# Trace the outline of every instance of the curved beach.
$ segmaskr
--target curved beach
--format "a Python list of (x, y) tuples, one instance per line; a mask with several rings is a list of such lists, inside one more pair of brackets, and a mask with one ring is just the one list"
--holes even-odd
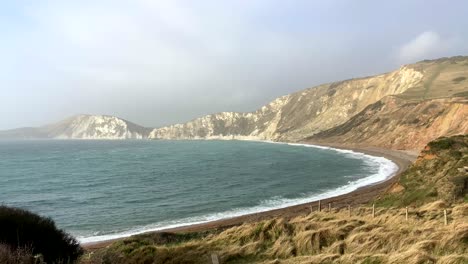
[[(383, 157), (393, 162), (398, 166), (398, 170), (389, 177), (383, 181), (357, 188), (357, 189), (348, 193), (328, 198), (321, 199), (322, 207), (328, 206), (328, 202), (332, 204), (333, 208), (337, 208), (369, 202), (398, 180), (399, 176), (412, 162), (417, 157), (416, 153), (372, 147), (355, 146), (332, 144), (317, 144), (310, 142), (301, 142), (301, 144), (313, 144), (313, 145), (353, 151), (377, 157)], [(287, 207), (229, 218), (202, 223), (183, 226), (155, 231), (149, 231), (144, 233), (163, 232), (192, 232), (216, 229), (222, 229), (238, 225), (249, 222), (254, 222), (276, 217), (290, 218), (305, 213), (310, 212), (311, 208), (316, 211), (318, 207), (318, 201), (313, 201)], [(115, 241), (125, 239), (125, 237), (120, 238), (96, 242), (83, 243), (84, 247), (91, 250), (104, 247)]]

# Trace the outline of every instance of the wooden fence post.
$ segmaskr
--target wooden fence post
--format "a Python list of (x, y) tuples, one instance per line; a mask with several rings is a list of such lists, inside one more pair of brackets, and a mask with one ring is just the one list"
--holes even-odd
[(219, 264), (219, 260), (217, 254), (213, 254), (215, 253), (211, 254), (211, 256), (212, 264)]
[(311, 204), (309, 207), (310, 207), (310, 213), (313, 213), (313, 209)]
[(321, 200), (319, 200), (318, 203), (318, 211), (321, 212)]
[(331, 212), (331, 203), (329, 203), (328, 206), (328, 211)]
[(444, 224), (447, 225), (448, 225), (447, 216), (447, 211), (448, 210), (444, 209)]

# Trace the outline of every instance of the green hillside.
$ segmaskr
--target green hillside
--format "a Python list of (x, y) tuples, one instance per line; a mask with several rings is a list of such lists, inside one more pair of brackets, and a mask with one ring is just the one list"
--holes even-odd
[(448, 203), (453, 203), (463, 201), (468, 202), (468, 135), (462, 135), (445, 138), (440, 138), (429, 143), (427, 147), (422, 152), (418, 159), (407, 171), (403, 173), (400, 179), (387, 194), (384, 194), (379, 200), (378, 204), (388, 206), (404, 206), (414, 204), (418, 205), (437, 200), (442, 200)]

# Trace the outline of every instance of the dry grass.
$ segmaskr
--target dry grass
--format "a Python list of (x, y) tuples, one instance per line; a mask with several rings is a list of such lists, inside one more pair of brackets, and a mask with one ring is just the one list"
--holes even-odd
[(0, 263), (3, 264), (39, 264), (44, 263), (39, 259), (34, 257), (30, 248), (20, 248), (14, 249), (11, 247), (3, 243), (0, 243)]
[(417, 100), (437, 98), (452, 97), (460, 93), (467, 91), (468, 63), (467, 57), (455, 57), (441, 60), (430, 61), (417, 63), (409, 66), (424, 73), (423, 82), (419, 85), (409, 89), (399, 96), (403, 98)]
[(201, 235), (185, 234), (174, 235), (173, 242), (166, 240), (160, 244), (160, 235), (144, 235), (113, 244), (110, 248), (96, 252), (89, 258), (84, 258), (82, 263), (210, 263), (210, 254), (218, 253), (221, 263), (468, 263), (468, 203), (459, 204), (448, 210), (449, 225), (444, 226), (443, 209), (446, 205), (441, 200), (418, 208), (410, 208), (409, 218), (406, 222), (404, 209), (390, 208), (376, 208), (376, 217), (372, 219), (371, 208), (355, 208), (350, 218), (346, 209), (329, 212), (317, 212), (287, 220), (277, 219), (247, 224), (214, 233), (206, 233)]

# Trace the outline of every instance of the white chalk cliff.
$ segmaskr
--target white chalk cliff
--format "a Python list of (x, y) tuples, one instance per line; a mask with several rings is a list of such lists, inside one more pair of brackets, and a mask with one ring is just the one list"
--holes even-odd
[(78, 115), (66, 119), (57, 123), (35, 128), (27, 128), (11, 130), (0, 132), (0, 137), (5, 138), (22, 138), (27, 139), (40, 138), (63, 139), (142, 139), (147, 138), (151, 129), (143, 127), (117, 117), (101, 115)]

